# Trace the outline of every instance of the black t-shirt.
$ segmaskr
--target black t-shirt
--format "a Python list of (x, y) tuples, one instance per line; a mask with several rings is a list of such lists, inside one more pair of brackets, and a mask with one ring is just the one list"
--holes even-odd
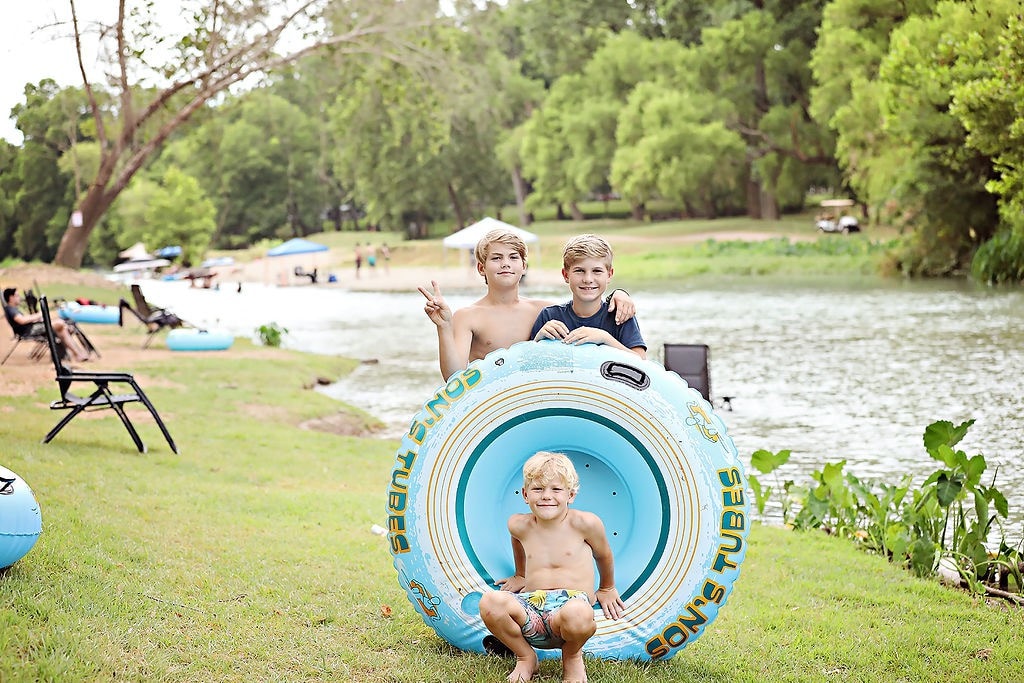
[(32, 324), (20, 324), (15, 321), (16, 316), (20, 315), (20, 311), (15, 306), (4, 303), (4, 309), (5, 315), (13, 330), (16, 335), (20, 335), (30, 328)]

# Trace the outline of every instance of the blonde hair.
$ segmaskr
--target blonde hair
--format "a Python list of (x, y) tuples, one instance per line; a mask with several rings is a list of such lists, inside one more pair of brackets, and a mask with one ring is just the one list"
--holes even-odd
[(523, 466), (523, 487), (524, 493), (534, 484), (545, 486), (554, 482), (560, 482), (571, 492), (578, 492), (580, 484), (578, 475), (574, 466), (570, 459), (565, 454), (544, 451), (540, 451), (529, 458)]
[(475, 256), (478, 263), (483, 264), (487, 259), (489, 250), (492, 244), (504, 244), (513, 248), (520, 256), (525, 264), (527, 260), (527, 248), (525, 243), (519, 235), (509, 230), (497, 228), (489, 231), (478, 241), (475, 250)]
[(576, 262), (589, 258), (602, 259), (607, 267), (612, 267), (613, 252), (609, 243), (599, 236), (592, 234), (584, 234), (571, 238), (566, 244), (563, 251), (563, 267), (568, 268)]

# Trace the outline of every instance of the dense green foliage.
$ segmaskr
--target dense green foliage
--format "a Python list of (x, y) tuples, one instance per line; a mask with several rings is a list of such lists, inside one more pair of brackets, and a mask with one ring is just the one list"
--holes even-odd
[[(774, 490), (780, 497), (784, 522), (802, 530), (819, 529), (856, 541), (865, 549), (882, 555), (922, 576), (931, 576), (943, 566), (952, 566), (973, 590), (983, 593), (987, 584), (1019, 593), (1024, 591), (1024, 555), (1020, 545), (1009, 546), (1002, 525), (1008, 515), (1008, 500), (992, 481), (983, 483), (987, 462), (981, 453), (969, 457), (963, 450), (953, 450), (974, 423), (974, 419), (956, 426), (947, 421), (938, 421), (925, 428), (923, 442), (928, 455), (942, 465), (916, 488), (907, 474), (899, 482), (863, 481), (845, 470), (845, 461), (828, 464), (812, 474), (812, 482), (806, 485), (788, 481), (771, 486), (762, 484), (756, 475), (749, 476), (758, 512), (762, 515)], [(790, 451), (771, 452), (760, 449), (751, 456), (752, 467), (765, 476), (787, 463)]]
[[(507, 4), (458, 2), (439, 14), (430, 0), (407, 3), (317, 0), (309, 8), (327, 28), (322, 41), (293, 60), (274, 61), (262, 47), (253, 55), (268, 76), (258, 87), (231, 92), (204, 83), (207, 106), (138, 84), (59, 89), (51, 80), (27, 86), (25, 103), (13, 111), (25, 142), (0, 149), (0, 257), (73, 261), (68, 219), (75, 206), (85, 206), (86, 261), (109, 265), (117, 250), (141, 239), (154, 249), (169, 240), (182, 242), (191, 261), (208, 248), (234, 248), (332, 229), (361, 229), (372, 223), (416, 238), (430, 235), (430, 225), (461, 226), (514, 201), (524, 223), (531, 211), (584, 220), (580, 204), (593, 197), (622, 196), (635, 220), (671, 216), (710, 217), (742, 214), (767, 220), (804, 207), (809, 191), (822, 189), (858, 200), (867, 222), (897, 225), (904, 236), (887, 261), (908, 275), (943, 276), (969, 272), (990, 283), (1024, 280), (1024, 131), (1024, 35), (1018, 0), (935, 1), (831, 0), (747, 2), (510, 0)], [(255, 26), (274, 3), (232, 13), (215, 4), (194, 16), (195, 30), (179, 40), (183, 61), (166, 66), (167, 73), (194, 74), (205, 47), (249, 49), (245, 28)], [(200, 215), (175, 232), (143, 210), (157, 187)], [(128, 17), (134, 58), (163, 37), (141, 7)], [(134, 119), (124, 105), (132, 99), (162, 103), (163, 118)], [(421, 23), (388, 19), (367, 27), (396, 8)], [(237, 64), (225, 79), (242, 77)]]

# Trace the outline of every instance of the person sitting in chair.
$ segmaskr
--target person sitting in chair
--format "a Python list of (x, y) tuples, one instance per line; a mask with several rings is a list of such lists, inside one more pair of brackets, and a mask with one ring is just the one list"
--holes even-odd
[[(41, 313), (23, 314), (18, 307), (21, 300), (16, 288), (11, 287), (3, 289), (3, 295), (5, 316), (11, 324), (15, 334), (21, 336), (32, 336), (44, 334), (45, 329)], [(86, 360), (89, 354), (75, 341), (67, 324), (58, 317), (51, 317), (53, 331), (71, 355), (74, 362), (82, 362)]]

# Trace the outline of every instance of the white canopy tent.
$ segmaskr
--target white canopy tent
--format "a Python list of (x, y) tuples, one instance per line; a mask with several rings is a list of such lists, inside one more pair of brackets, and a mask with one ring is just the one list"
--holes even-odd
[(463, 251), (474, 250), (480, 239), (488, 232), (494, 229), (500, 229), (507, 230), (516, 234), (526, 243), (528, 247), (532, 244), (537, 246), (534, 256), (538, 264), (540, 255), (539, 248), (539, 237), (535, 234), (491, 217), (486, 217), (477, 222), (444, 238), (443, 245), (445, 249), (457, 249)]

